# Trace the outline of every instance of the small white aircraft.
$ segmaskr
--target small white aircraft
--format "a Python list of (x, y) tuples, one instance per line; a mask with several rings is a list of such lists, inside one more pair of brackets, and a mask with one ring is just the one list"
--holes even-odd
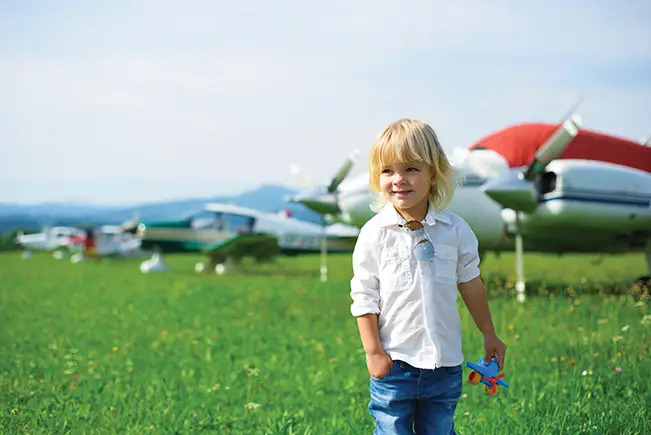
[[(510, 250), (515, 247), (518, 300), (524, 301), (523, 250), (560, 253), (571, 252), (589, 252), (608, 253), (644, 251), (651, 272), (651, 148), (638, 143), (595, 132), (581, 130), (579, 116), (573, 116), (560, 125), (524, 124), (508, 128), (488, 136), (469, 148), (454, 165), (460, 176), (460, 183), (448, 209), (464, 218), (475, 232), (481, 252)], [(374, 194), (368, 191), (368, 173), (342, 183), (353, 163), (350, 157), (328, 188), (292, 199), (324, 215), (329, 215), (343, 222), (360, 227), (374, 215), (369, 206)]]
[(20, 234), (14, 239), (15, 243), (21, 245), (24, 250), (20, 255), (24, 258), (30, 257), (32, 251), (52, 251), (55, 258), (60, 259), (69, 253), (72, 261), (76, 263), (88, 256), (98, 257), (113, 256), (124, 257), (140, 255), (140, 239), (135, 236), (134, 232), (126, 231), (124, 227), (115, 225), (104, 225), (93, 229), (83, 229), (72, 227), (58, 226), (46, 228), (41, 233), (27, 234)]
[(71, 261), (76, 263), (83, 260), (87, 257), (95, 258), (100, 257), (134, 257), (143, 255), (143, 251), (140, 248), (141, 242), (140, 238), (136, 236), (135, 231), (129, 231), (125, 226), (113, 225), (103, 225), (96, 228), (90, 228), (84, 231), (84, 234), (80, 236), (74, 236), (69, 239), (69, 245), (72, 251), (78, 251), (71, 257)]
[(63, 250), (68, 251), (70, 248), (70, 241), (72, 237), (81, 237), (85, 234), (84, 230), (72, 227), (58, 226), (45, 228), (41, 233), (25, 234), (18, 234), (14, 240), (15, 243), (21, 246), (24, 250), (21, 255), (25, 258), (29, 257), (32, 251), (50, 251), (54, 252), (56, 257), (61, 258)]

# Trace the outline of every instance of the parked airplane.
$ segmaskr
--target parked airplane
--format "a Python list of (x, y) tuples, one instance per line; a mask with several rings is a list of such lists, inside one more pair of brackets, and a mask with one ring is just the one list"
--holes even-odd
[(85, 229), (59, 226), (47, 228), (40, 233), (28, 234), (19, 234), (14, 241), (25, 249), (21, 255), (25, 258), (30, 256), (32, 251), (52, 251), (55, 258), (61, 259), (67, 254), (71, 254), (71, 260), (76, 263), (86, 256), (96, 257), (113, 256), (133, 256), (141, 254), (140, 248), (140, 239), (135, 236), (134, 231), (129, 231), (122, 226), (112, 225), (104, 225), (97, 228), (91, 228)]
[[(153, 249), (156, 253), (154, 257), (141, 265), (141, 271), (147, 272), (164, 268), (160, 252), (202, 252), (209, 256), (208, 264), (198, 263), (195, 268), (196, 271), (213, 270), (220, 274), (226, 271), (227, 266), (236, 263), (241, 256), (251, 256), (259, 260), (267, 259), (279, 252), (291, 255), (308, 252), (321, 252), (352, 251), (358, 232), (357, 228), (340, 224), (328, 225), (320, 225), (291, 218), (287, 213), (275, 214), (262, 212), (230, 204), (210, 203), (205, 205), (204, 211), (187, 219), (176, 221), (141, 223), (137, 228), (144, 249)], [(327, 272), (322, 263), (322, 275)]]
[(143, 255), (141, 248), (141, 240), (134, 232), (123, 226), (113, 225), (103, 225), (96, 228), (87, 228), (82, 236), (71, 236), (69, 244), (76, 253), (71, 257), (71, 261), (76, 263), (88, 257), (92, 258), (105, 257), (133, 257)]
[[(651, 272), (651, 147), (605, 134), (580, 129), (580, 119), (575, 115), (560, 125), (538, 124), (521, 124), (499, 131), (480, 140), (468, 149), (463, 159), (455, 165), (462, 178), (448, 209), (466, 219), (477, 236), (481, 251), (503, 251), (515, 248), (518, 300), (523, 301), (525, 288), (522, 254), (524, 249), (542, 252), (596, 252), (605, 253), (645, 251), (648, 268)], [(368, 191), (368, 173), (342, 183), (347, 173), (342, 176), (338, 173), (339, 181), (326, 190), (293, 198), (320, 213), (330, 215), (343, 222), (361, 227), (373, 214), (369, 207), (374, 194)]]
[[(60, 252), (62, 249), (67, 251), (70, 247), (70, 241), (71, 237), (80, 236), (84, 236), (84, 231), (80, 229), (72, 227), (57, 226), (46, 228), (41, 233), (25, 234), (18, 234), (14, 240), (15, 243), (21, 246), (24, 250), (21, 256), (26, 257), (31, 256), (31, 251), (45, 251)], [(61, 253), (56, 256), (61, 256)]]

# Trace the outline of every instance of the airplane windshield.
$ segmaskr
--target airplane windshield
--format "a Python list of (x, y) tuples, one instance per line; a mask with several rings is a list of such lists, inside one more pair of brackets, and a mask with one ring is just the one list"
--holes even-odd
[(214, 230), (226, 232), (242, 234), (251, 233), (253, 230), (254, 218), (247, 216), (237, 215), (225, 213), (217, 213), (209, 211), (204, 211), (192, 217), (191, 222), (191, 227), (196, 230)]

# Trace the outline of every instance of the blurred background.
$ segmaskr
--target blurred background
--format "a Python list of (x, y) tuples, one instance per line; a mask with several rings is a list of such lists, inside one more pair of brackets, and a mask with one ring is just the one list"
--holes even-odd
[(0, 3), (0, 162), (0, 211), (9, 204), (68, 203), (98, 206), (123, 206), (199, 197), (232, 197), (270, 183), (300, 191), (299, 180), (288, 171), (291, 164), (301, 165), (314, 182), (325, 183), (353, 148), (362, 152), (353, 173), (365, 171), (368, 146), (387, 123), (404, 116), (424, 119), (436, 129), (447, 151), (470, 145), (490, 133), (514, 123), (533, 121), (558, 123), (578, 98), (585, 97), (579, 107), (585, 127), (638, 141), (651, 129), (651, 31), (647, 18), (651, 12), (649, 2), (537, 2), (522, 4), (477, 1), (445, 2), (334, 1), (325, 3), (303, 2), (122, 1), (22, 2)]

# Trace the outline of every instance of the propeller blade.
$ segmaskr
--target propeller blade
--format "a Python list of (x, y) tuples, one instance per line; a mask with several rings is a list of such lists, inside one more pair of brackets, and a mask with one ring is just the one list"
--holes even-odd
[(581, 125), (581, 121), (579, 115), (573, 115), (564, 122), (538, 150), (528, 167), (523, 173), (524, 180), (532, 180), (535, 175), (541, 173), (550, 162), (561, 155), (578, 133)]
[(562, 118), (560, 118), (561, 122), (568, 119), (574, 114), (585, 98), (585, 94), (581, 94), (577, 99), (570, 107)]
[(337, 188), (349, 173), (353, 166), (359, 154), (359, 150), (356, 149), (349, 155), (347, 159), (338, 171), (334, 176), (331, 182), (327, 188), (327, 192), (332, 193), (336, 192)]

